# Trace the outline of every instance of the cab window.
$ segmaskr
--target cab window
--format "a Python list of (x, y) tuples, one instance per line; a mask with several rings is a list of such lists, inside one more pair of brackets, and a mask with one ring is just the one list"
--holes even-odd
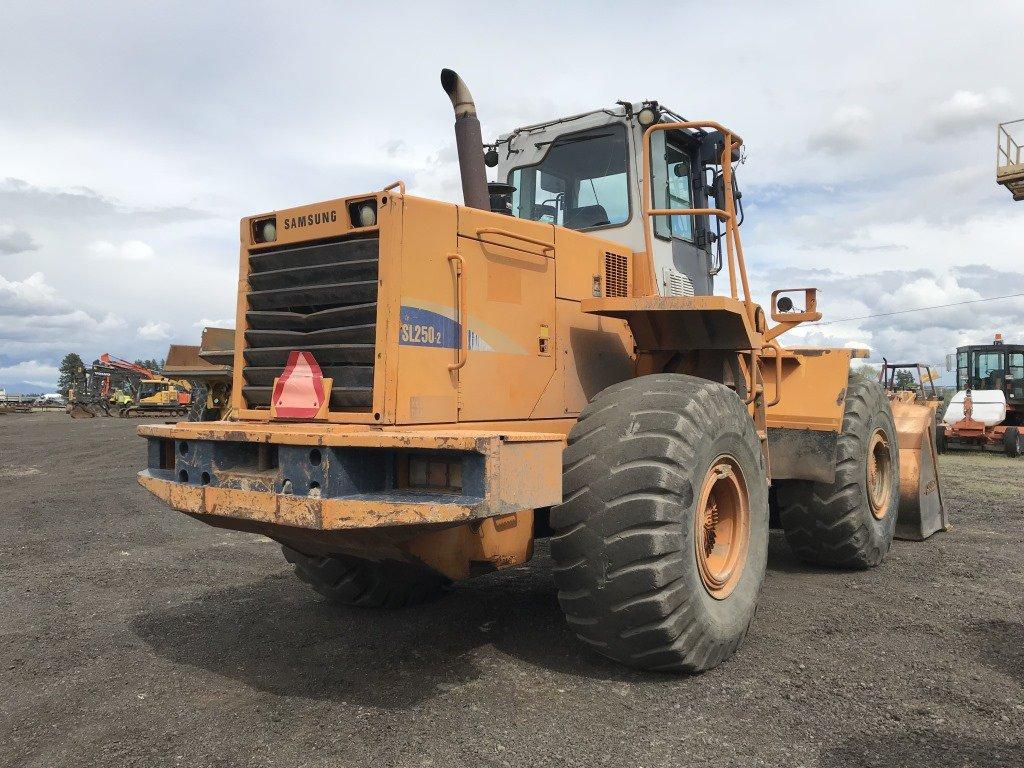
[(1009, 367), (1009, 374), (1015, 379), (1024, 379), (1024, 353), (1018, 353), (1011, 353), (1008, 355)]
[[(653, 204), (655, 208), (668, 209), (684, 209), (693, 207), (692, 200), (691, 163), (689, 154), (679, 141), (663, 132), (652, 135), (652, 171), (651, 176)], [(655, 216), (654, 232), (656, 236), (667, 239), (672, 237), (693, 242), (693, 221), (691, 215)]]
[(957, 390), (964, 389), (969, 386), (968, 355), (968, 351), (962, 351), (957, 353)]
[(618, 226), (628, 222), (630, 215), (626, 130), (622, 125), (612, 125), (589, 131), (560, 137), (554, 140), (542, 161), (535, 165), (512, 169), (507, 180), (515, 189), (512, 200), (513, 215), (520, 218), (547, 222), (578, 230)]
[(1003, 352), (995, 352), (993, 353), (978, 353), (976, 357), (974, 376), (976, 383), (976, 388), (983, 389), (991, 373), (1003, 373)]

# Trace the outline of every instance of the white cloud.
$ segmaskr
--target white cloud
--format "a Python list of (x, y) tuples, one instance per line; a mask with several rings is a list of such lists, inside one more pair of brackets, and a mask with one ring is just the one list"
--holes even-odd
[(960, 90), (934, 108), (929, 119), (922, 127), (923, 134), (932, 138), (955, 137), (982, 128), (994, 131), (996, 124), (1008, 120), (1013, 99), (1009, 91), (1003, 87), (995, 87), (983, 92)]
[(59, 372), (57, 367), (33, 360), (29, 360), (6, 366), (0, 366), (0, 384), (7, 386), (23, 384), (52, 389), (56, 387)]
[(0, 227), (0, 254), (6, 255), (10, 255), (38, 249), (38, 246), (28, 232), (8, 224), (2, 224)]
[(204, 317), (193, 323), (192, 326), (202, 328), (208, 327), (225, 328), (233, 328), (235, 324), (235, 318), (211, 319)]
[(810, 135), (808, 145), (811, 150), (836, 155), (844, 155), (863, 148), (867, 146), (872, 135), (872, 112), (864, 106), (853, 104), (839, 107), (833, 113), (829, 121), (818, 131)]
[(138, 240), (131, 240), (116, 244), (102, 240), (98, 240), (91, 243), (88, 247), (89, 252), (94, 258), (119, 260), (133, 262), (153, 260), (155, 253), (153, 248), (145, 242)]
[(149, 341), (156, 341), (169, 339), (171, 336), (171, 327), (169, 323), (162, 321), (150, 321), (137, 328), (137, 336), (141, 339)]
[[(870, 361), (877, 364), (883, 357), (896, 362), (923, 362), (941, 368), (946, 354), (959, 346), (970, 343), (988, 343), (995, 331), (1002, 331), (1009, 341), (1024, 340), (1024, 298), (987, 301), (995, 296), (1024, 292), (1024, 274), (993, 269), (976, 263), (941, 273), (922, 269), (905, 272), (893, 270), (855, 275), (843, 275), (821, 271), (788, 270), (787, 277), (819, 288), (819, 309), (824, 312), (823, 322), (800, 327), (782, 337), (782, 344), (834, 346), (871, 349)], [(983, 299), (980, 303), (949, 307), (939, 305)]]
[(21, 281), (7, 279), (0, 275), (0, 315), (19, 315), (48, 314), (66, 307), (66, 302), (59, 298), (54, 287), (48, 284), (43, 272), (34, 272)]

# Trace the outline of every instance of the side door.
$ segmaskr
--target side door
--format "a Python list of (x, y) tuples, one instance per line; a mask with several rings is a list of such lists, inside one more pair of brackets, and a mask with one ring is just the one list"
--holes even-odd
[(458, 373), (459, 421), (484, 421), (528, 419), (554, 374), (555, 293), (554, 227), (549, 224), (511, 219), (460, 207), (458, 253), (464, 261), (463, 290), (466, 306), (460, 314), (468, 326), (468, 347), (465, 364)]

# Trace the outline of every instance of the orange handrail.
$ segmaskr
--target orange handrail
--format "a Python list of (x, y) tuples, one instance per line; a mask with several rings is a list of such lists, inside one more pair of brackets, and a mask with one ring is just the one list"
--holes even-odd
[(458, 253), (447, 255), (448, 263), (455, 263), (455, 271), (458, 293), (458, 303), (457, 318), (459, 325), (459, 338), (456, 362), (448, 365), (448, 371), (455, 372), (464, 367), (468, 359), (468, 323), (465, 278), (465, 259)]
[[(655, 275), (652, 229), (654, 224), (650, 221), (654, 216), (675, 215), (713, 215), (726, 222), (726, 238), (727, 260), (730, 283), (730, 296), (737, 298), (742, 285), (744, 304), (749, 318), (753, 324), (755, 312), (750, 293), (743, 251), (736, 219), (736, 209), (732, 186), (732, 153), (742, 145), (742, 137), (714, 121), (684, 121), (671, 123), (657, 123), (650, 126), (644, 132), (642, 143), (642, 198), (645, 246), (650, 264), (650, 274)], [(699, 129), (708, 128), (722, 132), (724, 138), (721, 160), (725, 209), (707, 208), (655, 209), (651, 207), (651, 136), (659, 131)]]
[(501, 245), (501, 244), (483, 240), (482, 235), (487, 234), (498, 235), (512, 239), (536, 245), (541, 247), (543, 252), (550, 250), (554, 251), (554, 246), (542, 240), (519, 234), (505, 229), (492, 227), (484, 227), (476, 230), (476, 234), (484, 242), (488, 242), (493, 245)]

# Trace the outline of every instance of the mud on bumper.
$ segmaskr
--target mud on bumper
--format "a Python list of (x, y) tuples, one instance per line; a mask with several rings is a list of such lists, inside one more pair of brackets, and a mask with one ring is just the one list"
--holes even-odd
[(237, 421), (140, 426), (139, 432), (148, 442), (148, 468), (137, 475), (140, 484), (175, 510), (194, 515), (214, 516), (317, 530), (342, 530), (469, 521), (552, 505), (561, 501), (561, 454), (565, 438), (559, 434), (446, 431), (351, 430), (327, 425), (263, 425), (243, 428)]

